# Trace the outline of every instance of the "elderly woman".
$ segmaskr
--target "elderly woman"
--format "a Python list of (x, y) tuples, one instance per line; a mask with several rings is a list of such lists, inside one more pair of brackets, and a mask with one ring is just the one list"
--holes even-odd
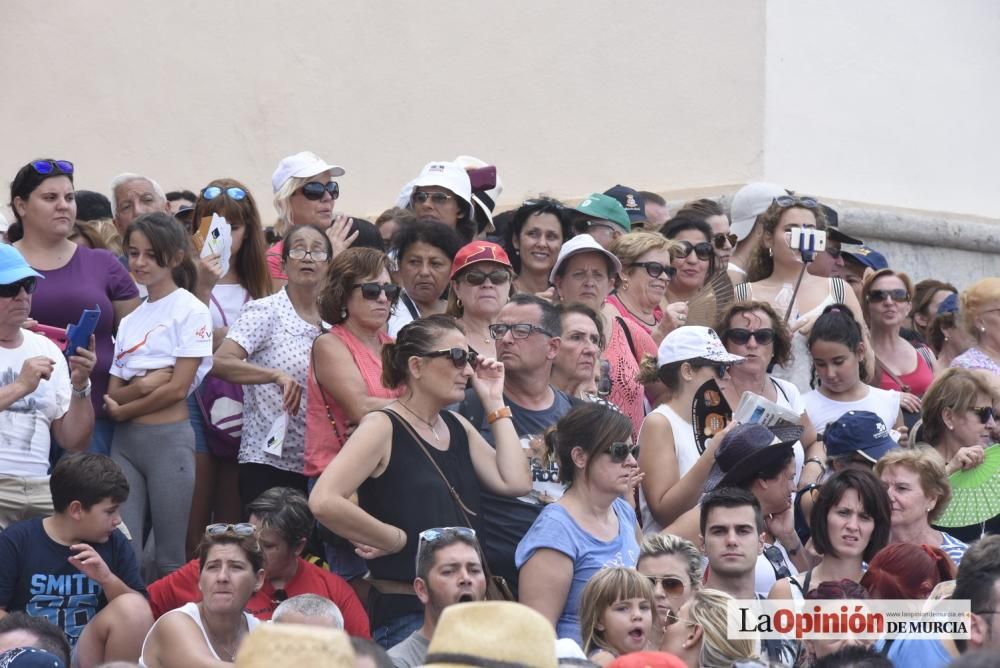
[[(922, 438), (939, 453), (945, 462), (945, 472), (949, 475), (957, 471), (973, 469), (984, 461), (984, 448), (994, 440), (990, 433), (996, 429), (995, 409), (1000, 399), (993, 385), (979, 371), (957, 368), (942, 371), (925, 395), (922, 410)], [(983, 534), (1000, 532), (1000, 515), (982, 523), (964, 527), (951, 528), (949, 532), (959, 540), (971, 543)]]
[(604, 357), (610, 365), (611, 389), (608, 399), (621, 409), (633, 422), (633, 434), (638, 434), (645, 413), (643, 388), (637, 379), (640, 362), (644, 356), (655, 354), (656, 345), (645, 331), (621, 317), (616, 308), (606, 303), (615, 277), (622, 269), (619, 260), (588, 234), (580, 234), (562, 246), (550, 277), (562, 302), (581, 302), (601, 314), (603, 329), (607, 334), (608, 342)]
[[(358, 545), (357, 553), (368, 561), (375, 599), (370, 606), (374, 639), (387, 648), (403, 640), (423, 623), (423, 607), (412, 591), (419, 534), (430, 527), (481, 525), (480, 490), (503, 496), (522, 496), (531, 490), (530, 471), (507, 406), (503, 405), (504, 365), (491, 358), (482, 359), (470, 350), (461, 326), (450, 316), (437, 315), (415, 320), (401, 330), (395, 342), (382, 345), (383, 385), (390, 389), (403, 388), (400, 398), (385, 409), (367, 415), (320, 477), (310, 497), (310, 507), (322, 525)], [(495, 451), (472, 424), (445, 407), (462, 400), (470, 378), (487, 416), (496, 444)], [(350, 499), (356, 492), (357, 504)]]
[(658, 234), (643, 232), (636, 232), (621, 236), (612, 242), (609, 249), (620, 261), (623, 268), (616, 282), (617, 288), (608, 298), (608, 303), (615, 307), (621, 316), (650, 334), (654, 342), (658, 344), (664, 336), (682, 323), (688, 307), (683, 301), (670, 304), (665, 309), (661, 306), (669, 286), (678, 271), (671, 263), (674, 254), (681, 252), (683, 245), (669, 240)]
[(198, 551), (200, 569), (199, 586), (203, 599), (197, 603), (188, 603), (164, 615), (151, 628), (143, 644), (139, 665), (151, 668), (185, 668), (234, 662), (241, 642), (260, 622), (243, 609), (264, 581), (263, 557), (255, 526), (248, 524), (214, 524), (208, 526)]
[(875, 465), (874, 472), (882, 481), (888, 492), (892, 511), (890, 541), (896, 543), (907, 543), (937, 547), (944, 551), (957, 567), (968, 546), (947, 533), (934, 529), (931, 525), (945, 510), (951, 497), (951, 486), (945, 471), (945, 461), (933, 448), (915, 448), (911, 449), (895, 449), (882, 456)]
[(10, 201), (15, 220), (8, 232), (8, 238), (32, 267), (44, 275), (32, 297), (31, 318), (49, 327), (64, 328), (70, 322), (76, 322), (83, 310), (99, 305), (101, 312), (95, 331), (97, 363), (92, 374), (92, 387), (86, 389), (94, 410), (95, 419), (94, 434), (90, 444), (92, 451), (108, 455), (115, 425), (106, 412), (102, 399), (107, 389), (113, 353), (112, 335), (121, 319), (139, 305), (138, 289), (118, 259), (107, 251), (81, 247), (69, 240), (76, 216), (74, 185), (74, 164), (65, 160), (41, 159), (28, 163), (19, 170), (11, 183)]
[(568, 486), (560, 500), (545, 507), (517, 547), (515, 562), (520, 571), (519, 584), (520, 602), (537, 610), (554, 624), (559, 638), (570, 638), (581, 644), (579, 608), (582, 591), (589, 579), (606, 564), (612, 561), (618, 566), (635, 567), (639, 556), (638, 535), (634, 511), (622, 497), (630, 491), (630, 482), (637, 466), (629, 421), (623, 414), (598, 404), (587, 404), (573, 409), (559, 420), (555, 430), (546, 433), (547, 446), (558, 456), (560, 481)]
[(669, 304), (677, 302), (686, 302), (698, 292), (715, 272), (716, 266), (716, 258), (711, 241), (713, 237), (712, 229), (699, 217), (678, 216), (668, 220), (661, 230), (661, 234), (668, 239), (675, 240), (682, 246), (672, 254), (676, 274), (666, 292), (665, 302)]
[(654, 589), (654, 597), (657, 609), (657, 618), (661, 623), (660, 628), (654, 628), (650, 646), (662, 649), (666, 628), (676, 620), (676, 614), (681, 608), (701, 586), (703, 574), (701, 553), (693, 543), (683, 538), (664, 533), (647, 535), (640, 545), (640, 555), (636, 568), (640, 573), (648, 578)]
[[(840, 278), (823, 278), (805, 272), (796, 294), (795, 287), (803, 266), (800, 252), (790, 247), (793, 229), (826, 230), (825, 217), (817, 201), (808, 197), (781, 196), (777, 198), (761, 216), (759, 222), (763, 230), (763, 245), (758, 248), (752, 260), (747, 283), (737, 286), (736, 299), (742, 301), (756, 300), (770, 303), (780, 317), (787, 320), (794, 334), (792, 338), (792, 356), (789, 364), (775, 368), (774, 375), (792, 382), (802, 393), (810, 390), (811, 366), (806, 337), (813, 323), (828, 305), (836, 303), (846, 304), (858, 322), (863, 322), (863, 313), (854, 293)], [(871, 376), (872, 369), (869, 352), (865, 349), (865, 367)], [(863, 330), (862, 337), (867, 343), (867, 332)]]
[(964, 353), (953, 360), (951, 366), (956, 367), (982, 370), (990, 374), (991, 381), (1000, 388), (1000, 309), (1000, 278), (990, 277), (977, 281), (960, 294), (960, 312), (962, 321), (967, 331), (974, 339), (976, 343)]
[(408, 323), (420, 317), (444, 313), (448, 304), (442, 297), (447, 287), (452, 263), (462, 244), (456, 232), (445, 224), (432, 220), (420, 220), (402, 228), (393, 238), (393, 248), (389, 251), (396, 254), (398, 269), (395, 279), (402, 287), (402, 292), (392, 311), (388, 324), (388, 335), (394, 337)]
[(727, 609), (731, 596), (719, 590), (706, 588), (696, 591), (677, 613), (674, 623), (667, 627), (661, 649), (680, 658), (690, 668), (727, 668), (742, 661), (752, 662), (759, 659), (756, 641), (747, 639), (739, 640), (730, 639), (727, 630)]
[(465, 243), (472, 241), (477, 231), (470, 179), (465, 169), (455, 162), (435, 161), (425, 165), (418, 176), (401, 189), (397, 206), (411, 209), (419, 219), (434, 220), (445, 225), (455, 231), (460, 239)]
[(558, 200), (541, 197), (524, 202), (515, 212), (507, 229), (505, 245), (516, 274), (515, 287), (518, 292), (537, 294), (544, 293), (550, 289), (550, 274), (560, 252), (561, 246), (573, 236), (569, 212)]
[(737, 235), (731, 231), (731, 220), (719, 203), (711, 199), (700, 199), (685, 203), (677, 213), (677, 217), (686, 217), (703, 220), (710, 228), (712, 233), (711, 241), (716, 257), (715, 265), (716, 271), (725, 271), (728, 266), (730, 258), (737, 242)]
[(451, 270), (451, 286), (447, 314), (457, 318), (463, 325), (471, 348), (480, 353), (495, 352), (494, 340), (489, 331), (489, 327), (512, 294), (513, 268), (505, 251), (497, 244), (484, 241), (476, 241), (463, 246), (456, 255)]
[[(273, 295), (247, 303), (215, 353), (212, 375), (245, 386), (243, 427), (239, 456), (239, 491), (244, 506), (272, 486), (287, 486), (306, 492), (307, 483), (304, 471), (306, 418), (300, 407), (302, 388), (306, 385), (312, 341), (320, 334), (322, 322), (317, 301), (328, 271), (332, 249), (330, 241), (321, 229), (311, 224), (300, 224), (291, 230), (282, 246), (283, 273), (288, 277), (287, 286)], [(284, 429), (274, 428), (279, 418), (286, 421)], [(268, 443), (277, 439), (277, 446)]]
[(580, 303), (559, 304), (562, 333), (560, 344), (551, 372), (551, 384), (569, 396), (581, 399), (591, 399), (602, 391), (598, 382), (600, 355), (605, 343), (602, 318), (598, 313), (588, 306)]

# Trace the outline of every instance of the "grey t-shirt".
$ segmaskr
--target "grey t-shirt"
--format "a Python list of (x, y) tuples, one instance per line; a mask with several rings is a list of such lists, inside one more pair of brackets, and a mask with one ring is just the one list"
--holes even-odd
[(427, 656), (429, 645), (429, 639), (425, 638), (419, 630), (414, 632), (404, 640), (389, 649), (388, 654), (395, 668), (415, 668), (424, 664)]

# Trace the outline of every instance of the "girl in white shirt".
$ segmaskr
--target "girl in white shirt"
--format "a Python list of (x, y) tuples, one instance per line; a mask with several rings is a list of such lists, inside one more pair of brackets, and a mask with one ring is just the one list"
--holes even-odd
[(194, 483), (194, 433), (190, 424), (186, 397), (202, 380), (212, 365), (212, 322), (207, 306), (191, 293), (198, 275), (190, 256), (188, 235), (171, 215), (157, 212), (141, 216), (128, 227), (123, 243), (134, 279), (148, 290), (148, 299), (121, 321), (117, 336), (108, 393), (104, 398), (108, 415), (119, 423), (112, 444), (112, 457), (124, 471), (131, 487), (128, 500), (122, 505), (122, 518), (131, 531), (133, 546), (141, 560), (145, 523), (148, 503), (155, 542), (157, 577), (168, 574), (185, 563), (185, 537)]

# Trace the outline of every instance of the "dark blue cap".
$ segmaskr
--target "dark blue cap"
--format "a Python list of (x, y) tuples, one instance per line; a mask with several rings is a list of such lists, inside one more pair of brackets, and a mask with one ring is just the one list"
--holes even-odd
[(65, 668), (63, 661), (55, 655), (43, 650), (29, 647), (19, 647), (0, 653), (0, 665), (4, 668)]
[(864, 243), (861, 239), (849, 235), (839, 230), (839, 216), (836, 210), (824, 204), (820, 204), (820, 208), (823, 210), (827, 225), (827, 235), (831, 240), (850, 245), (860, 245)]
[(637, 190), (623, 185), (618, 184), (602, 193), (617, 200), (625, 209), (632, 223), (639, 221), (646, 222), (646, 217), (644, 206), (644, 200)]
[(889, 264), (885, 256), (868, 246), (862, 246), (849, 252), (843, 250), (843, 254), (848, 256), (859, 263), (876, 271), (888, 268)]
[(959, 302), (957, 293), (952, 293), (939, 304), (935, 315), (940, 315), (950, 313), (957, 313), (959, 310)]
[(841, 457), (857, 453), (874, 463), (897, 445), (884, 421), (877, 414), (867, 411), (849, 411), (827, 426), (823, 437), (828, 457)]

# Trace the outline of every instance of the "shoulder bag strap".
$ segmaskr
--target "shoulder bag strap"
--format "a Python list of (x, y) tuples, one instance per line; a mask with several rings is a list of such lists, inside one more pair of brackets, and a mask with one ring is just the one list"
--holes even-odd
[(620, 316), (615, 316), (615, 318), (621, 327), (626, 338), (630, 350), (637, 363), (641, 365), (641, 360), (639, 359), (631, 333), (624, 319)]
[(310, 353), (311, 365), (315, 381), (325, 408), (326, 413), (328, 420), (339, 443), (342, 445), (345, 439), (340, 432), (336, 421), (333, 415), (323, 387), (318, 377), (315, 355), (315, 346), (322, 333), (313, 340)]
[(222, 306), (215, 296), (214, 294), (210, 294), (210, 301), (216, 306), (220, 313), (223, 323), (223, 327), (228, 327), (228, 323), (225, 312)]
[(832, 283), (832, 293), (836, 303), (845, 303), (845, 282), (840, 277), (835, 277), (831, 279)]
[(779, 382), (771, 376), (772, 383), (776, 389), (784, 398), (790, 405), (790, 401), (787, 393)]
[(892, 372), (876, 357), (875, 377), (872, 381), (877, 384), (881, 374), (883, 372), (894, 382), (900, 387), (900, 391), (909, 393), (912, 389), (896, 375)]

